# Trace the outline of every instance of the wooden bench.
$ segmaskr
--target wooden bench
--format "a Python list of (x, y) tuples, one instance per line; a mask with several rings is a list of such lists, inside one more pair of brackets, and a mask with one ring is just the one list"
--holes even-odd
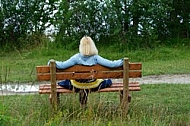
[(113, 83), (111, 87), (106, 88), (98, 90), (97, 92), (119, 92), (121, 105), (127, 112), (128, 106), (129, 98), (129, 91), (139, 91), (141, 90), (140, 86), (138, 82), (129, 82), (129, 78), (137, 78), (142, 76), (142, 64), (140, 63), (133, 63), (129, 62), (128, 58), (124, 58), (124, 61), (123, 66), (116, 68), (110, 68), (99, 65), (89, 66), (77, 65), (70, 67), (66, 69), (57, 69), (56, 66), (55, 61), (50, 61), (50, 66), (38, 66), (36, 67), (37, 75), (37, 80), (40, 81), (49, 81), (52, 83), (50, 84), (41, 84), (39, 87), (39, 94), (50, 94), (50, 101), (54, 110), (57, 110), (57, 106), (59, 102), (59, 95), (63, 93), (74, 93), (74, 91), (66, 89), (56, 84), (58, 80), (73, 79), (93, 79), (91, 78), (98, 79), (108, 79), (106, 78), (115, 79), (119, 79), (123, 80), (121, 82)]

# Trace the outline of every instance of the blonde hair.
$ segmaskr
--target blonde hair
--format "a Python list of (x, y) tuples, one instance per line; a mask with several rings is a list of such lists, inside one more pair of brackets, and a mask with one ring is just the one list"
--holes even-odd
[(95, 45), (95, 44), (91, 38), (92, 37), (86, 36), (85, 36), (80, 40), (79, 51), (81, 54), (89, 56), (98, 54), (98, 51)]

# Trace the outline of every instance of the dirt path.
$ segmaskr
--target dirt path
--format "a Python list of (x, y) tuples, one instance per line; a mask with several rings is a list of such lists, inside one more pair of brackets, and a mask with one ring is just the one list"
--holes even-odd
[(136, 80), (139, 81), (140, 84), (190, 84), (190, 74), (177, 74), (173, 75), (159, 75), (145, 76), (139, 79)]
[[(144, 76), (141, 78), (133, 79), (130, 81), (136, 81), (140, 83), (141, 84), (190, 84), (190, 74), (175, 74), (173, 75), (158, 75)], [(120, 82), (123, 80), (115, 80), (114, 82), (120, 81)]]

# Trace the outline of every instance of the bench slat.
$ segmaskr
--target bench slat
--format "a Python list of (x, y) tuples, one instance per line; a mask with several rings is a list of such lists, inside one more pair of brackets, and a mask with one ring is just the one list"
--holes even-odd
[[(55, 71), (60, 72), (65, 72), (80, 71), (78, 72), (85, 71), (91, 71), (92, 69), (98, 71), (102, 71), (117, 70), (122, 70), (123, 68), (124, 67), (112, 68), (104, 67), (100, 65), (88, 66), (79, 65), (75, 65), (75, 66), (70, 67), (66, 69), (58, 69)], [(36, 69), (37, 73), (50, 73), (50, 66), (37, 66)], [(138, 62), (136, 63), (129, 63), (129, 69), (132, 70), (141, 70), (142, 68), (142, 63)]]
[(130, 63), (129, 61), (129, 70), (142, 70), (142, 63), (140, 62), (136, 62)]
[[(51, 88), (51, 84), (42, 84), (44, 85), (40, 85), (39, 88), (41, 90), (50, 89)], [(137, 82), (133, 82), (129, 84), (129, 87), (140, 87), (140, 84)], [(114, 83), (110, 86), (113, 87), (123, 87), (123, 83)], [(56, 88), (58, 89), (65, 88), (58, 85), (57, 86)]]
[[(98, 91), (99, 92), (113, 92), (122, 91), (123, 89), (123, 87), (113, 87), (115, 88), (108, 87), (110, 88), (105, 88)], [(63, 89), (57, 89), (57, 93), (73, 93), (75, 92), (67, 89), (61, 88)], [(51, 90), (49, 89), (45, 89), (43, 90), (39, 90), (39, 94), (50, 94), (51, 92)], [(129, 91), (140, 91), (141, 90), (140, 87), (129, 87)]]
[[(123, 76), (123, 72), (121, 71), (110, 72), (104, 71), (104, 72), (88, 73), (80, 73), (66, 72), (56, 73), (56, 80), (62, 80), (70, 78), (71, 79), (82, 79), (80, 78), (90, 79), (95, 78), (93, 79), (97, 78), (101, 79), (102, 77), (102, 79), (107, 78), (122, 78)], [(50, 73), (43, 74), (43, 73), (41, 74), (37, 74), (37, 77), (38, 81), (46, 81), (50, 80)], [(130, 71), (129, 73), (129, 77), (132, 78), (137, 78), (142, 76), (142, 72), (140, 71)]]
[[(49, 84), (47, 85), (41, 85), (39, 88), (39, 90), (44, 90), (52, 88), (51, 87), (51, 85)], [(123, 84), (115, 84), (117, 85), (113, 85), (110, 87), (123, 87)], [(139, 83), (138, 85), (136, 84), (128, 86), (131, 87), (140, 87)], [(57, 85), (57, 89), (62, 89), (63, 87)]]
[[(123, 89), (123, 87), (119, 87), (115, 88), (105, 88), (98, 91), (99, 92), (113, 92), (122, 91)], [(141, 90), (140, 87), (129, 87), (129, 91), (140, 91)]]
[[(123, 84), (121, 83), (113, 83), (111, 87), (105, 88), (98, 91), (99, 92), (113, 92), (122, 91), (123, 89)], [(50, 94), (51, 92), (51, 84), (43, 84), (45, 85), (40, 85), (39, 88), (39, 93), (42, 94)], [(138, 82), (131, 82), (129, 85), (129, 91), (138, 91), (142, 90), (140, 88), (140, 86)], [(65, 88), (58, 85), (57, 86), (57, 92), (60, 93), (73, 93), (73, 91), (66, 89)]]

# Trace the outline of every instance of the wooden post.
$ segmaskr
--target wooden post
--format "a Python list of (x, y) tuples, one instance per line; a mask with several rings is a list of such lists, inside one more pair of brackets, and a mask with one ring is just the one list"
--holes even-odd
[(126, 115), (128, 111), (128, 101), (129, 87), (129, 59), (128, 58), (124, 58), (123, 67), (123, 95), (122, 104), (122, 108), (124, 113), (122, 114)]
[(57, 101), (57, 97), (56, 84), (56, 65), (54, 60), (51, 60), (50, 63), (50, 67), (51, 81), (51, 91), (52, 105), (54, 111), (57, 111), (57, 105), (58, 105)]

